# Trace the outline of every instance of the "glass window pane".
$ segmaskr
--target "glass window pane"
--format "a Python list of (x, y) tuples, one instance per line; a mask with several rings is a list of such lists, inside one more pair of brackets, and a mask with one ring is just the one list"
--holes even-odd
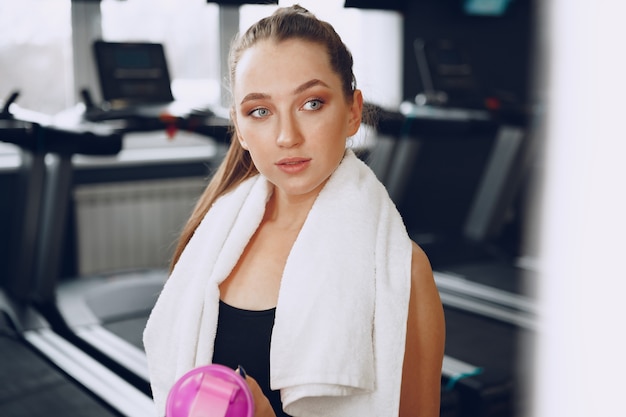
[(204, 102), (213, 102), (218, 100), (220, 75), (218, 5), (207, 4), (206, 0), (134, 0), (130, 1), (104, 0), (101, 2), (102, 22), (102, 37), (108, 41), (150, 41), (164, 44), (168, 61), (168, 66), (173, 82), (173, 93), (177, 99), (198, 99)]
[(5, 100), (12, 91), (19, 90), (20, 96), (17, 101), (20, 106), (49, 114), (54, 114), (71, 105), (73, 98), (73, 78), (71, 44), (71, 27), (70, 0), (0, 0), (0, 100)]

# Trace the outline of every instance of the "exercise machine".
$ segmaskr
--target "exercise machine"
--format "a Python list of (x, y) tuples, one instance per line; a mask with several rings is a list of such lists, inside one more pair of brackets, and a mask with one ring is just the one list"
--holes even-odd
[(81, 143), (77, 148), (82, 152), (105, 154), (112, 152), (121, 144), (121, 137), (111, 132), (94, 134), (81, 131), (70, 131), (50, 126), (43, 116), (38, 121), (17, 119), (10, 111), (10, 105), (18, 97), (14, 93), (4, 106), (0, 119), (0, 140), (18, 146), (22, 155), (18, 173), (18, 185), (10, 234), (11, 255), (8, 259), (7, 273), (0, 284), (0, 355), (4, 358), (0, 363), (0, 415), (41, 417), (51, 415), (104, 417), (109, 416), (145, 416), (154, 411), (151, 398), (143, 393), (56, 333), (45, 318), (31, 305), (32, 271), (36, 255), (36, 238), (40, 224), (38, 207), (42, 197), (45, 174), (45, 154), (51, 150), (62, 150), (71, 143)]
[[(92, 276), (62, 277), (61, 274), (75, 174), (75, 155), (90, 155), (84, 141), (64, 142), (64, 146), (46, 150), (45, 180), (42, 184), (41, 210), (35, 247), (36, 256), (32, 268), (32, 289), (29, 293), (33, 303), (46, 318), (56, 332), (149, 396), (150, 392), (147, 364), (142, 343), (142, 335), (146, 321), (168, 275), (165, 269), (126, 271), (114, 271)], [(204, 133), (227, 135), (229, 121), (213, 115), (202, 123), (197, 119), (155, 119), (146, 124), (134, 118), (93, 122), (80, 117), (56, 118), (59, 124), (77, 131), (111, 131), (120, 136), (139, 131), (163, 130), (173, 125), (178, 129), (200, 130)], [(220, 147), (210, 143), (213, 137), (207, 137), (207, 151), (196, 156), (206, 172), (224, 156)], [(124, 151), (121, 139), (116, 148), (105, 154), (114, 159)], [(219, 140), (224, 142), (225, 138), (220, 135)]]
[(532, 268), (499, 247), (495, 241), (509, 212), (513, 200), (527, 171), (531, 147), (522, 118), (509, 119), (485, 110), (441, 107), (404, 103), (397, 111), (379, 109), (379, 119), (376, 129), (386, 140), (383, 157), (375, 155), (377, 174), (385, 185), (403, 217), (410, 235), (425, 251), (432, 263), (435, 278), (445, 310), (447, 331), (446, 355), (442, 372), (443, 394), (456, 393), (458, 415), (469, 417), (508, 417), (520, 415), (523, 381), (527, 377), (518, 365), (529, 360), (523, 346), (533, 337), (536, 320), (536, 310), (528, 288), (533, 279)]

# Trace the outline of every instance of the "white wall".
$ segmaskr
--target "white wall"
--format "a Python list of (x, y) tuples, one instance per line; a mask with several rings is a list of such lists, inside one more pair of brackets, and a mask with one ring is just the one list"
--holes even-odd
[(620, 0), (573, 1), (569, 0), (552, 0), (542, 11), (548, 49), (548, 61), (543, 73), (548, 86), (548, 122), (546, 131), (545, 164), (538, 209), (540, 220), (534, 231), (538, 236), (541, 270), (539, 287), (541, 314), (535, 380), (532, 385), (535, 398), (532, 417), (578, 417), (624, 415), (626, 360), (626, 262), (626, 106), (625, 49), (626, 29), (622, 17), (626, 15), (626, 4)]

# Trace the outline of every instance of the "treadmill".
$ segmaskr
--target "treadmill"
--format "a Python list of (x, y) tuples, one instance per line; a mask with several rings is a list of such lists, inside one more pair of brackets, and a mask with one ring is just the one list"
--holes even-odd
[[(142, 337), (147, 319), (168, 275), (165, 269), (127, 271), (113, 271), (94, 276), (62, 277), (62, 261), (71, 210), (72, 190), (77, 173), (74, 156), (80, 156), (81, 162), (86, 162), (82, 155), (94, 155), (94, 152), (86, 152), (83, 142), (75, 141), (47, 151), (46, 175), (40, 215), (40, 231), (35, 244), (37, 256), (32, 265), (33, 289), (31, 296), (33, 302), (46, 317), (54, 330), (147, 395), (151, 395), (148, 372)], [(205, 110), (166, 114), (143, 114), (139, 117), (123, 112), (101, 112), (92, 101), (88, 91), (82, 91), (84, 103), (54, 117), (54, 122), (71, 130), (86, 131), (112, 131), (126, 135), (143, 132), (184, 130), (207, 137), (207, 150), (194, 153), (195, 163), (202, 166), (202, 175), (206, 175), (224, 155), (224, 145), (229, 143), (230, 121), (224, 114)], [(166, 74), (165, 59), (162, 48), (157, 45), (138, 44), (123, 53), (134, 53), (135, 48), (150, 48), (158, 59), (154, 64)], [(170, 164), (164, 168), (159, 161), (150, 161), (143, 169), (164, 176), (173, 172), (180, 176), (178, 168)], [(124, 154), (123, 146), (120, 142), (118, 148), (107, 153), (110, 161), (96, 160), (93, 166), (97, 170)], [(169, 78), (157, 80), (159, 91), (169, 87)], [(130, 45), (98, 43), (102, 47), (124, 48)], [(23, 118), (36, 118), (27, 111)], [(123, 172), (127, 172), (128, 165), (121, 164)], [(96, 176), (103, 179), (99, 171)]]
[[(33, 260), (32, 271), (33, 282), (30, 294), (33, 303), (49, 322), (54, 331), (114, 372), (146, 395), (151, 395), (146, 357), (143, 346), (142, 336), (148, 317), (168, 275), (168, 271), (164, 269), (117, 271), (90, 276), (61, 277), (61, 262), (64, 250), (75, 174), (74, 156), (92, 155), (97, 155), (85, 147), (84, 141), (66, 141), (60, 146), (46, 151), (45, 180), (42, 186), (44, 190), (41, 205), (39, 233), (35, 242), (37, 258)], [(93, 122), (80, 117), (76, 120), (73, 116), (66, 118), (56, 118), (57, 123), (70, 130), (96, 132), (100, 131), (121, 133), (161, 130), (173, 126), (207, 136), (207, 151), (197, 155), (198, 161), (206, 172), (223, 157), (222, 145), (228, 132), (229, 120), (215, 115), (203, 115), (201, 120), (196, 114), (184, 119), (153, 120), (146, 124), (134, 119), (109, 120), (102, 122)], [(121, 138), (116, 149), (98, 153), (114, 159), (123, 149)], [(19, 111), (23, 118), (35, 118), (31, 113)], [(97, 159), (96, 167), (100, 166), (102, 159)]]
[[(39, 225), (39, 214), (36, 209), (41, 200), (46, 150), (73, 140), (89, 141), (94, 138), (81, 132), (68, 132), (34, 123), (15, 119), (8, 109), (17, 94), (13, 94), (0, 114), (0, 140), (20, 147), (22, 162), (19, 166), (17, 195), (15, 199), (9, 238), (11, 252), (8, 261), (7, 269), (0, 284), (0, 375), (0, 415), (7, 416), (41, 417), (52, 415), (74, 416), (78, 417), (141, 416), (149, 415), (154, 409), (151, 399), (124, 380), (71, 344), (52, 330), (45, 318), (30, 305), (31, 273), (36, 253), (34, 249)], [(94, 142), (107, 141), (106, 147), (95, 146), (95, 152), (105, 152), (110, 146), (114, 147), (122, 139), (114, 135), (100, 135)]]
[(522, 383), (527, 377), (517, 364), (526, 362), (529, 356), (522, 347), (533, 337), (536, 320), (536, 307), (527, 289), (534, 276), (529, 265), (515, 260), (491, 242), (502, 224), (526, 170), (531, 147), (527, 138), (524, 125), (519, 119), (507, 120), (484, 110), (421, 106), (404, 102), (398, 111), (381, 111), (377, 129), (388, 140), (385, 146), (387, 162), (378, 166), (378, 173), (403, 217), (410, 235), (426, 252), (431, 262), (446, 316), (447, 337), (442, 376), (442, 397), (453, 391), (457, 395), (457, 415), (471, 417), (506, 417), (521, 416), (523, 401)]

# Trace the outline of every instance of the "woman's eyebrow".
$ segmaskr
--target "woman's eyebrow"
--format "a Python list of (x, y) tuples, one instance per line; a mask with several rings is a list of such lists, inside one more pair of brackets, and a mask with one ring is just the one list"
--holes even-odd
[(240, 104), (243, 104), (248, 101), (257, 100), (267, 99), (271, 97), (270, 95), (262, 93), (249, 93), (241, 100)]
[[(293, 90), (294, 95), (300, 94), (308, 89), (318, 85), (323, 87), (330, 88), (326, 83), (318, 79), (312, 79), (302, 84)], [(248, 101), (268, 99), (272, 97), (268, 94), (264, 93), (249, 93), (241, 100), (240, 104), (243, 104)]]
[(318, 79), (313, 79), (311, 80), (306, 82), (302, 84), (293, 91), (294, 96), (295, 95), (301, 93), (312, 87), (320, 85), (327, 88), (330, 88), (326, 83)]

